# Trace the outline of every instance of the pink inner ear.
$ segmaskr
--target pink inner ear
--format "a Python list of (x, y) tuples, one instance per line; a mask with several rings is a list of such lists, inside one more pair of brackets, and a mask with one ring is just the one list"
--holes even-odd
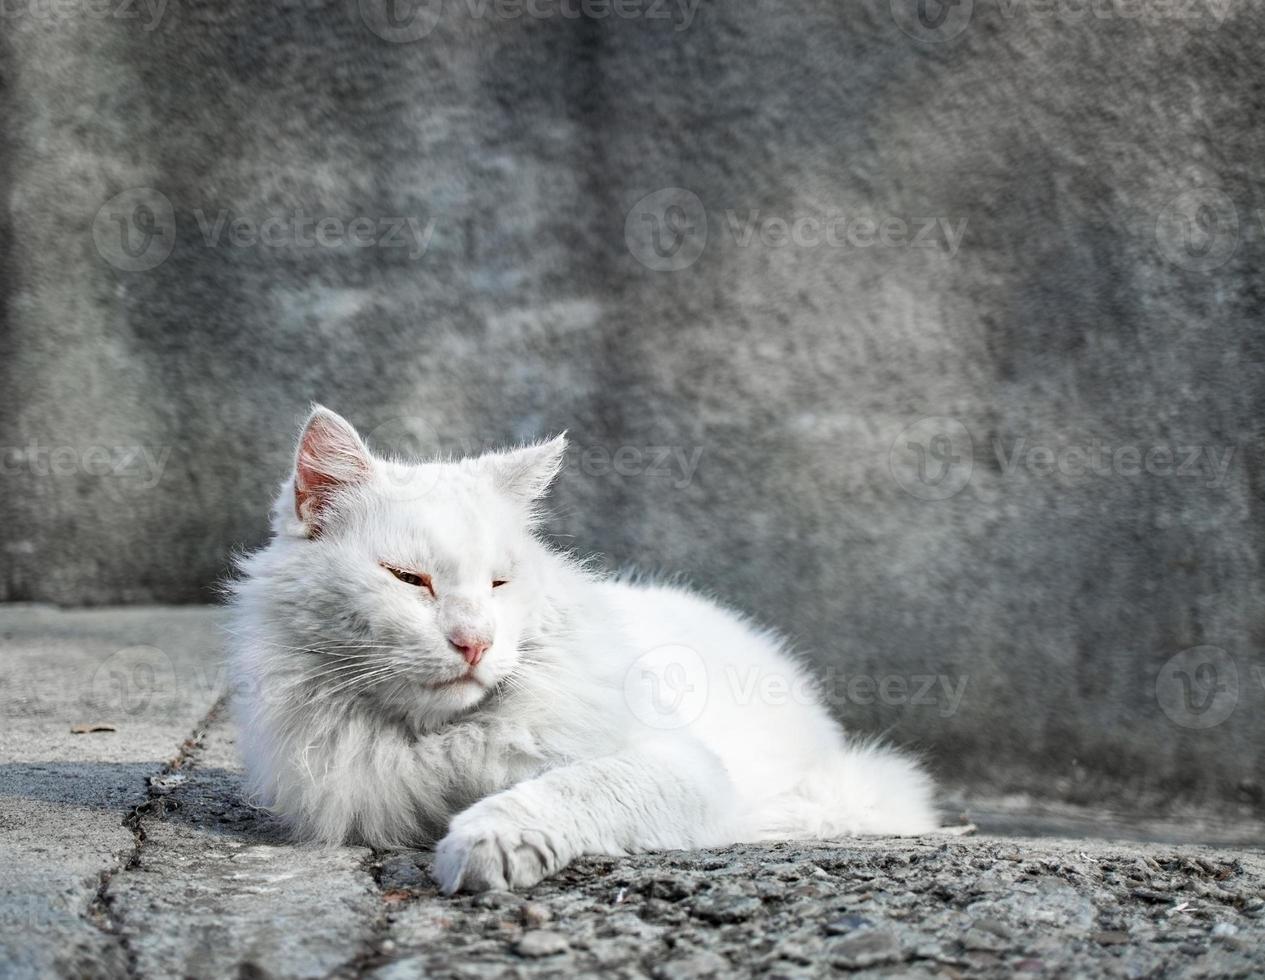
[(295, 469), (295, 513), (314, 537), (321, 529), (321, 519), (329, 504), (333, 493), (345, 487), (362, 481), (368, 474), (369, 462), (365, 448), (354, 433), (323, 417), (317, 416), (310, 421), (300, 440)]

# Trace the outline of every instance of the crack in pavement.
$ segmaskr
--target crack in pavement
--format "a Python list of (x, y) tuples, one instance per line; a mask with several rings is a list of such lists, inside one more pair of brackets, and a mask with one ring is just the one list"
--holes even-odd
[(148, 816), (164, 816), (169, 806), (165, 791), (155, 781), (193, 766), (196, 752), (200, 747), (208, 729), (215, 722), (226, 707), (228, 695), (220, 695), (179, 746), (176, 752), (157, 772), (147, 776), (146, 800), (131, 808), (122, 819), (122, 825), (132, 833), (133, 841), (131, 849), (121, 855), (113, 867), (102, 870), (99, 874), (96, 893), (84, 916), (94, 927), (117, 942), (124, 955), (129, 977), (140, 977), (136, 964), (136, 955), (115, 909), (110, 889), (116, 875), (139, 868), (147, 836), (143, 820)]
[[(383, 861), (388, 852), (375, 850), (363, 862), (361, 870), (370, 876), (379, 899), (379, 908), (371, 925), (371, 933), (365, 940), (364, 950), (347, 964), (345, 975), (356, 980), (366, 976), (370, 970), (390, 960), (390, 947), (391, 919), (387, 902), (387, 890), (384, 884)], [(344, 975), (343, 971), (339, 971), (339, 975)]]
[(240, 765), (227, 712), (210, 712), (194, 738), (187, 741), (179, 764), (151, 780), (151, 797), (136, 816), (143, 835), (140, 866), (115, 873), (107, 893), (117, 928), (128, 937), (136, 976), (187, 976), (352, 977), (377, 957), (386, 926), (381, 895), (374, 879), (375, 854), (365, 847), (310, 847), (291, 842), (277, 819), (245, 799)]

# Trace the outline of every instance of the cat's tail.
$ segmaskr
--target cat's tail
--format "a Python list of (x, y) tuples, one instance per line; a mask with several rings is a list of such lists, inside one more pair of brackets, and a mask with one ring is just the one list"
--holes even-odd
[(916, 835), (936, 831), (940, 823), (934, 805), (934, 784), (928, 773), (914, 757), (875, 740), (851, 741), (812, 768), (793, 788), (763, 803), (751, 817), (748, 840), (831, 838), (862, 835)]

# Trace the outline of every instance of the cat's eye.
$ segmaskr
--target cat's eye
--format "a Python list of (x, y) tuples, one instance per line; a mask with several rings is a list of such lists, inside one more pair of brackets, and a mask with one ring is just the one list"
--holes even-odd
[(492, 582), (492, 587), (496, 588), (507, 584), (508, 580), (504, 579), (494, 579)]
[(427, 589), (433, 597), (435, 593), (430, 575), (412, 572), (382, 563), (382, 567), (389, 571), (395, 578), (410, 586)]

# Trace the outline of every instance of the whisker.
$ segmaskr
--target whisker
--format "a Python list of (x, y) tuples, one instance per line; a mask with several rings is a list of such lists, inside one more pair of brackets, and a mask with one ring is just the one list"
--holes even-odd
[(333, 675), (354, 671), (359, 667), (371, 667), (394, 666), (394, 661), (387, 660), (377, 661), (366, 659), (332, 665), (319, 665), (314, 669), (293, 678), (296, 682), (302, 683)]
[(351, 639), (344, 637), (332, 637), (319, 634), (311, 635), (311, 642), (300, 645), (289, 643), (281, 643), (265, 632), (257, 631), (240, 631), (222, 623), (220, 628), (229, 635), (249, 643), (256, 643), (280, 649), (302, 652), (321, 652), (325, 650), (358, 649), (396, 649), (397, 645), (378, 642), (370, 639)]
[(354, 677), (350, 681), (346, 681), (323, 693), (330, 696), (358, 684), (382, 678), (399, 672), (393, 665), (376, 669), (368, 673)]

